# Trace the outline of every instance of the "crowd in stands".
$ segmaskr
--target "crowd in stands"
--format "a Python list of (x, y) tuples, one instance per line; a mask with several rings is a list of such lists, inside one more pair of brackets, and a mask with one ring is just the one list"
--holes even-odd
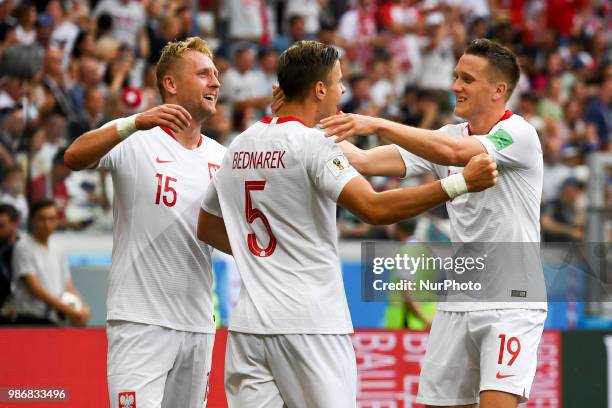
[[(80, 135), (111, 120), (139, 112), (159, 104), (154, 65), (167, 41), (201, 35), (214, 49), (222, 87), (215, 118), (207, 123), (202, 132), (226, 145), (256, 120), (270, 114), (271, 88), (276, 82), (277, 57), (296, 40), (313, 39), (340, 47), (346, 91), (341, 102), (341, 111), (385, 117), (414, 126), (433, 129), (461, 120), (453, 116), (454, 96), (450, 91), (457, 59), (470, 40), (483, 36), (509, 46), (520, 57), (522, 77), (509, 103), (510, 110), (525, 117), (539, 131), (545, 164), (542, 223), (545, 241), (583, 240), (586, 203), (587, 157), (594, 151), (612, 151), (612, 24), (610, 3), (604, 0), (239, 0), (0, 0), (0, 203), (9, 203), (19, 210), (22, 228), (27, 223), (29, 206), (43, 199), (53, 199), (58, 212), (60, 230), (110, 231), (112, 188), (108, 175), (96, 170), (73, 173), (63, 163), (63, 149)], [(343, 239), (400, 239), (395, 227), (371, 227), (360, 222), (352, 214), (340, 211), (338, 221)], [(415, 235), (422, 240), (448, 240), (448, 219), (443, 206), (418, 219)], [(388, 189), (400, 184), (419, 183), (423, 180), (373, 178), (376, 189)], [(366, 149), (386, 142), (374, 136), (353, 141)], [(607, 177), (610, 190), (612, 171)]]

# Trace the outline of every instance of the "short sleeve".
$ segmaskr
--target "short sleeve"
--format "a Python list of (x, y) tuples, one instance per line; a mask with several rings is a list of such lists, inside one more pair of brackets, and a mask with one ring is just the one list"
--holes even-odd
[(354, 178), (360, 176), (357, 171), (348, 161), (337, 144), (332, 139), (325, 138), (321, 131), (316, 131), (317, 134), (307, 136), (308, 146), (305, 152), (305, 166), (309, 176), (313, 181), (316, 187), (321, 190), (334, 201), (337, 201), (339, 195), (348, 182)]
[(37, 275), (36, 266), (34, 262), (35, 257), (28, 249), (25, 245), (21, 244), (17, 244), (14, 249), (12, 263), (13, 261), (13, 269), (14, 277), (18, 279), (30, 275)]
[(404, 162), (406, 170), (406, 173), (403, 178), (419, 175), (430, 172), (434, 171), (434, 165), (433, 163), (418, 156), (412, 153), (397, 145), (392, 145), (397, 148)]
[(501, 126), (490, 134), (483, 136), (475, 136), (484, 146), (498, 166), (505, 166), (523, 169), (528, 169), (536, 166), (542, 155), (542, 150), (537, 133), (531, 125), (525, 123), (520, 126), (515, 125)]
[(216, 186), (216, 181), (219, 175), (223, 171), (221, 168), (217, 173), (208, 186), (203, 199), (201, 206), (203, 210), (218, 217), (222, 218), (222, 213), (218, 193)]

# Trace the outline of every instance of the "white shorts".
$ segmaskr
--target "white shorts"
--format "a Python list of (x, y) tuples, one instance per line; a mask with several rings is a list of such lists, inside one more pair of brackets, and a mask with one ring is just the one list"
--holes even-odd
[(471, 404), (478, 403), (480, 391), (495, 390), (518, 395), (521, 402), (527, 401), (537, 366), (537, 352), (547, 312), (543, 310), (513, 309), (499, 309), (483, 311), (463, 312), (438, 311), (434, 318), (420, 375), (417, 403), (441, 406)]
[(354, 350), (349, 335), (309, 335), (305, 334), (285, 335), (261, 335), (230, 332), (228, 336), (225, 371), (225, 387), (229, 408), (275, 408), (279, 407), (300, 408), (356, 408), (356, 360)]
[(111, 408), (173, 408), (177, 407), (204, 408), (208, 394), (208, 382), (210, 374), (214, 334), (208, 334), (178, 331), (158, 326), (121, 321), (109, 321), (107, 325), (108, 351), (107, 360), (108, 389)]

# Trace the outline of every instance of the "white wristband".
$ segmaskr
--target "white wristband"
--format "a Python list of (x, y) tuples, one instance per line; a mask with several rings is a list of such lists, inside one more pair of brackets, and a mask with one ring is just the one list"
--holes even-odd
[(447, 194), (452, 199), (468, 192), (467, 184), (462, 173), (456, 173), (445, 178), (441, 179), (441, 183), (442, 187)]
[(135, 120), (136, 122), (136, 114), (126, 118), (122, 118), (116, 121), (116, 125), (117, 131), (121, 139), (125, 139), (132, 134), (137, 131), (136, 125)]

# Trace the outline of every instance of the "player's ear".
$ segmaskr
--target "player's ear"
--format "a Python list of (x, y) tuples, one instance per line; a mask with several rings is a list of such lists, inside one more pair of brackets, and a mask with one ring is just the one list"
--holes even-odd
[(508, 86), (506, 82), (497, 82), (495, 92), (493, 96), (493, 100), (496, 101), (500, 99), (506, 99), (506, 95), (508, 91)]
[(168, 95), (175, 95), (177, 92), (176, 82), (172, 76), (170, 75), (165, 75), (162, 82), (165, 90)]
[(325, 98), (326, 92), (326, 87), (323, 81), (317, 81), (315, 85), (315, 96), (317, 100), (321, 100)]

